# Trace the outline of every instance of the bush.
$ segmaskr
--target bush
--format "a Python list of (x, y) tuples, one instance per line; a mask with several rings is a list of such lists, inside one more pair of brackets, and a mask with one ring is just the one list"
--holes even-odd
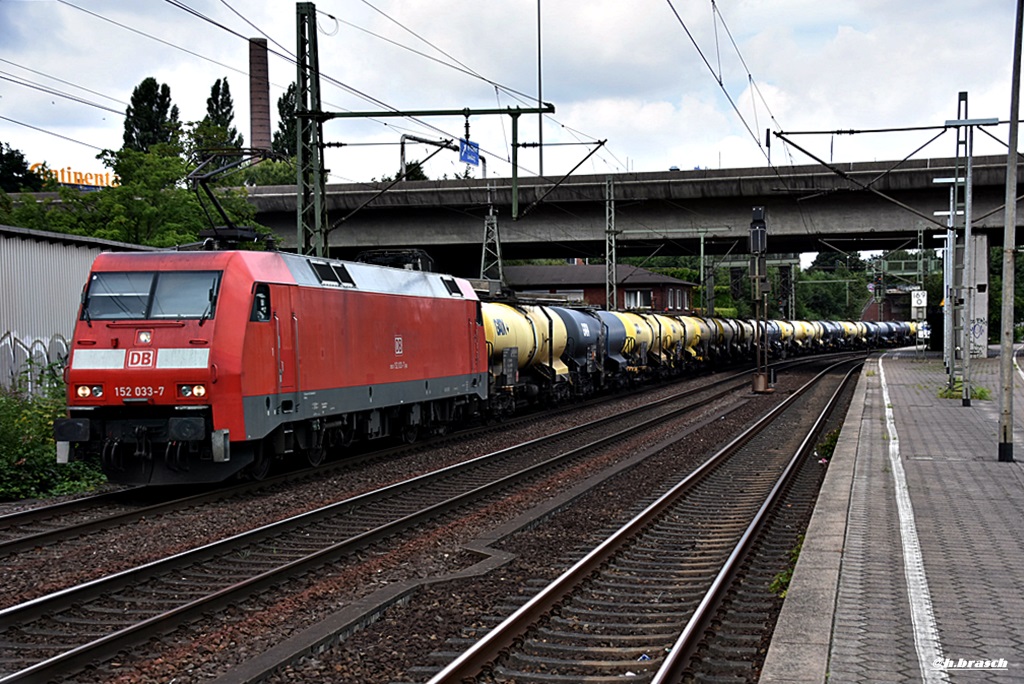
[(825, 435), (825, 436), (819, 444), (816, 450), (818, 457), (827, 461), (831, 459), (841, 433), (841, 428), (836, 428)]
[[(938, 398), (949, 399), (958, 399), (962, 398), (963, 390), (963, 381), (960, 377), (954, 380), (954, 386), (952, 390), (947, 386), (942, 387), (938, 393)], [(984, 400), (991, 400), (991, 391), (987, 388), (975, 385), (971, 385), (970, 391), (971, 399)]]
[(786, 568), (774, 576), (769, 585), (768, 589), (770, 593), (774, 594), (780, 598), (786, 598), (793, 573), (801, 551), (804, 538), (802, 534), (798, 536), (796, 546), (788, 552), (789, 562)]
[[(97, 464), (82, 462), (67, 464), (57, 464), (52, 430), (54, 418), (63, 416), (65, 404), (64, 385), (55, 367), (49, 366), (41, 368), (32, 365), (21, 379), (20, 385), (11, 390), (0, 389), (0, 500), (35, 498), (90, 490), (104, 483), (105, 479)], [(31, 395), (24, 390), (28, 385), (29, 373), (33, 374), (34, 384), (42, 390), (39, 394)]]

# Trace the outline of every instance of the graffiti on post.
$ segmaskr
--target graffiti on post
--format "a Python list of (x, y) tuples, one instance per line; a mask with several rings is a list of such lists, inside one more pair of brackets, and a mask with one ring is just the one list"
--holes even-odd
[(971, 321), (970, 332), (972, 338), (976, 339), (987, 334), (988, 326), (988, 318), (976, 318)]

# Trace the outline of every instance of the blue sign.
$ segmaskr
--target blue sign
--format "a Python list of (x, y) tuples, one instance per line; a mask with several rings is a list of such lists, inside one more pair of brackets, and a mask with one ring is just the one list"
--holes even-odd
[(460, 139), (459, 149), (460, 161), (471, 165), (478, 166), (479, 164), (479, 144), (477, 143), (468, 141), (464, 139)]

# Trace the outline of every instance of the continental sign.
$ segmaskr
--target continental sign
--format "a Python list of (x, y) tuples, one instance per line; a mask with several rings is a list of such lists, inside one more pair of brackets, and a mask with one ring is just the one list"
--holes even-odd
[(117, 176), (109, 171), (102, 173), (76, 171), (71, 167), (56, 169), (47, 169), (45, 163), (34, 163), (28, 169), (37, 174), (50, 178), (63, 185), (69, 185), (95, 187), (111, 187), (119, 185)]

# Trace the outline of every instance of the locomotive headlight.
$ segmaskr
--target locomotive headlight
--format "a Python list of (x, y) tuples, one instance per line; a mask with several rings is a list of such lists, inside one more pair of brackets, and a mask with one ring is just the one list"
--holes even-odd
[(77, 385), (75, 391), (77, 396), (82, 399), (91, 398), (101, 398), (104, 393), (102, 385), (96, 385), (92, 386), (84, 385)]
[(198, 384), (194, 385), (179, 385), (179, 395), (184, 398), (201, 398), (205, 396), (207, 391), (204, 385)]

